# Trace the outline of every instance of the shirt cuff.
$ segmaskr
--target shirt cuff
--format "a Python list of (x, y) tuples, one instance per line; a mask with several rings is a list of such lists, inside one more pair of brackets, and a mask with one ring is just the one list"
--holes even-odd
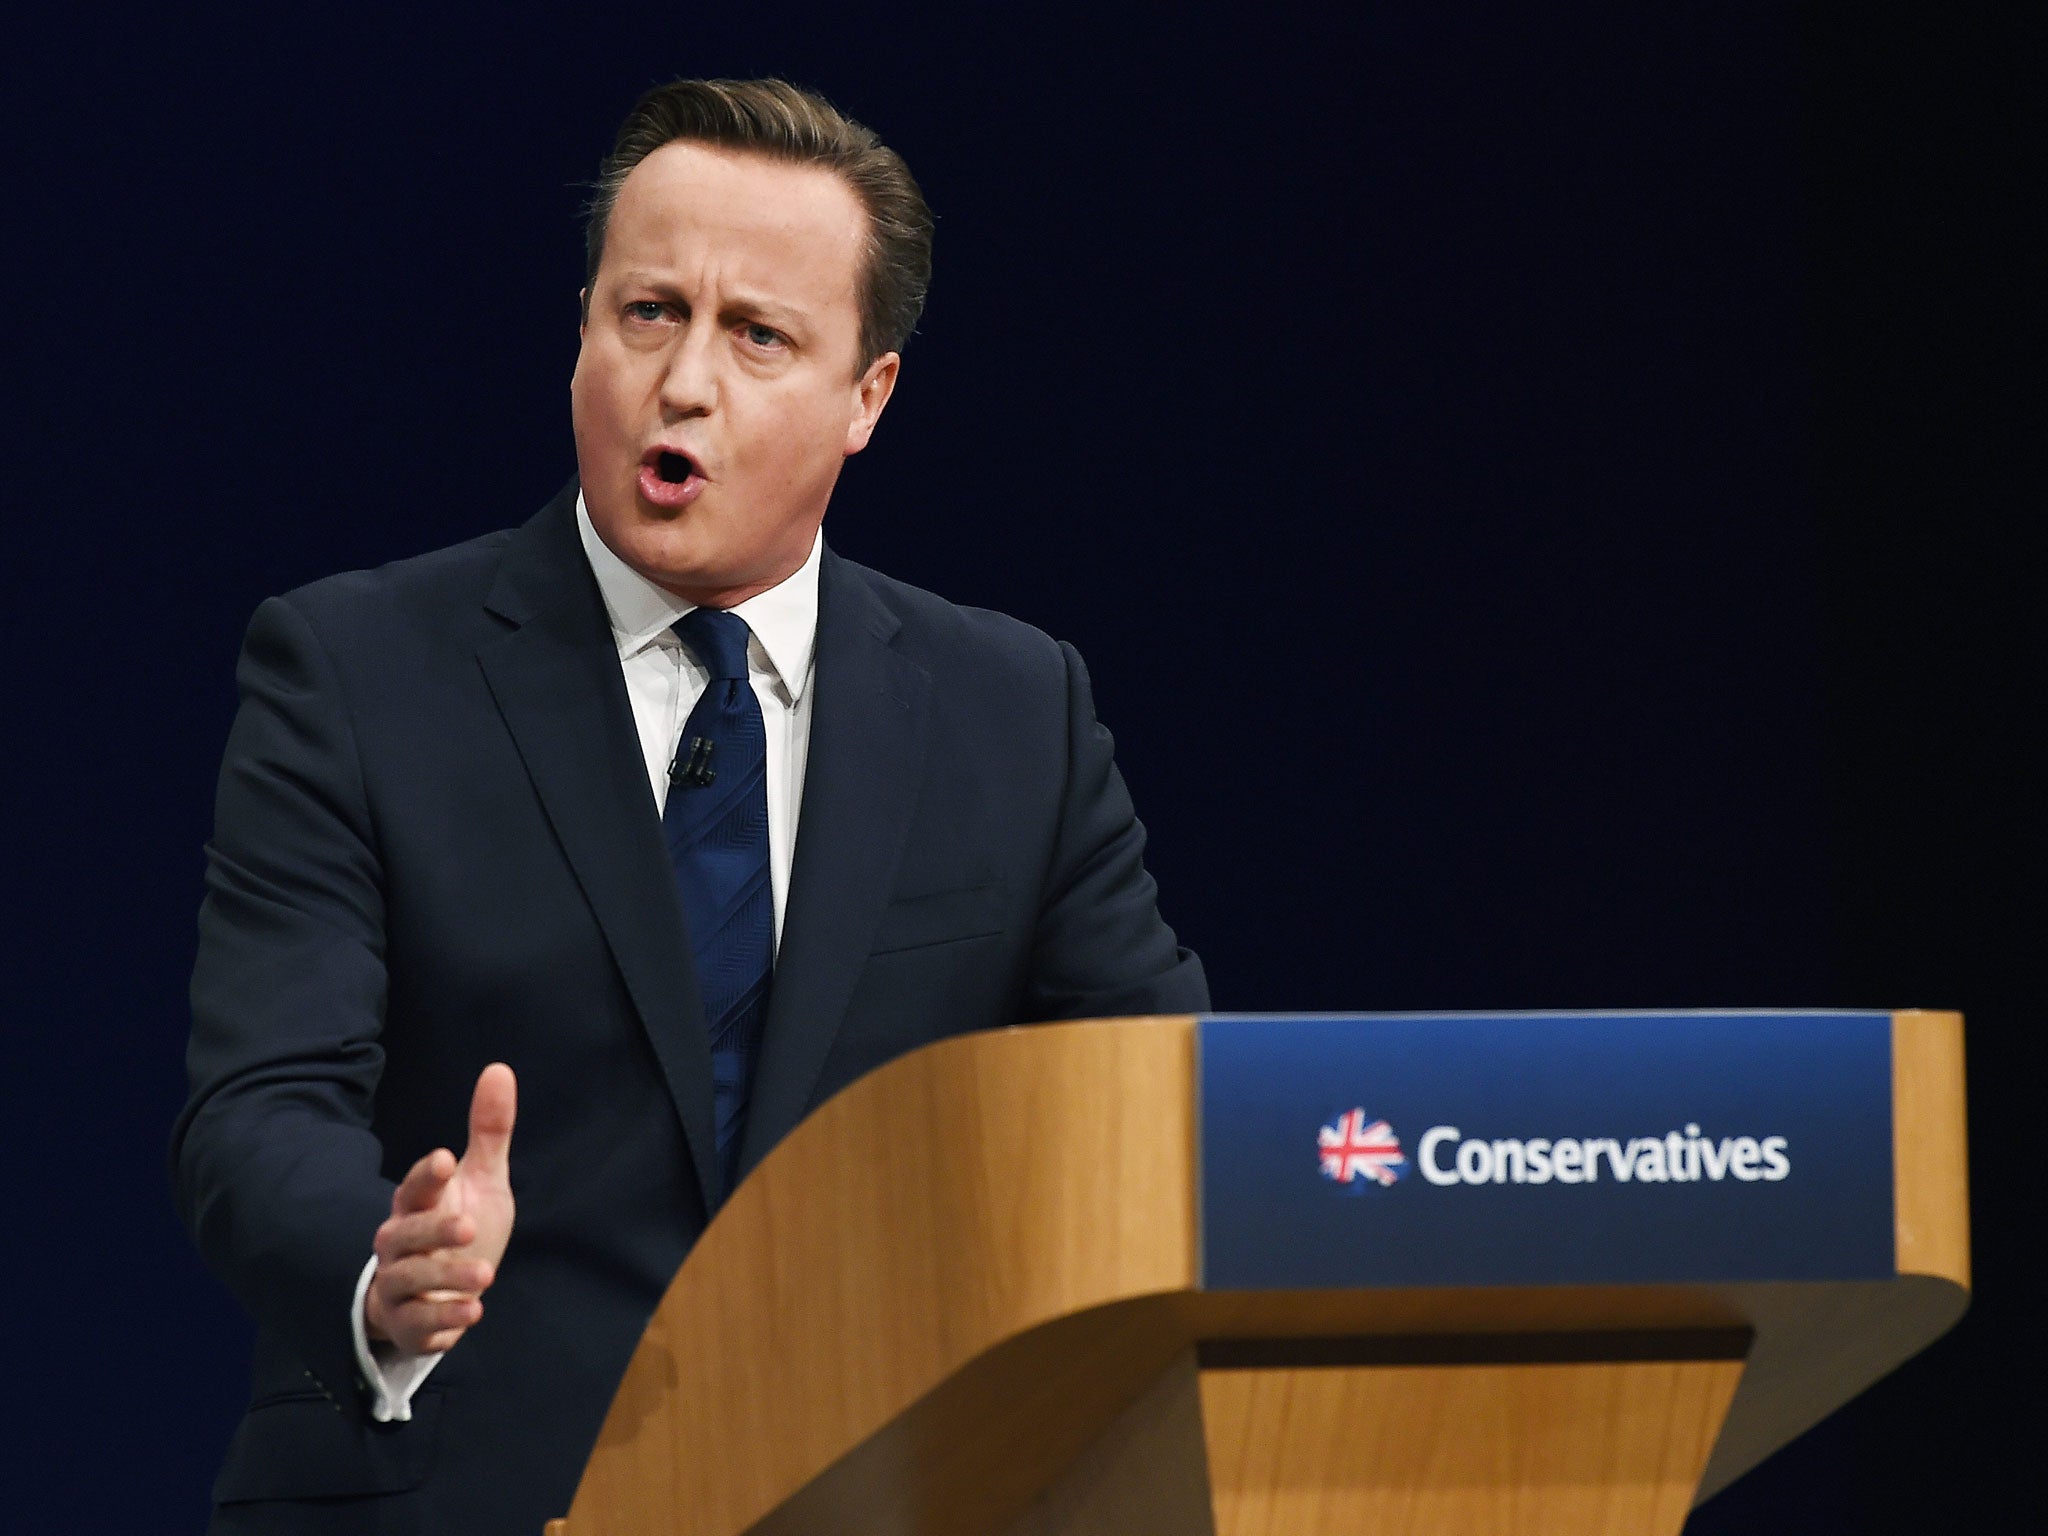
[(351, 1311), (351, 1330), (358, 1369), (371, 1394), (370, 1413), (377, 1422), (410, 1422), (411, 1416), (410, 1400), (446, 1352), (421, 1355), (404, 1354), (388, 1344), (373, 1350), (366, 1331), (365, 1304), (368, 1287), (378, 1267), (374, 1253), (361, 1273), (355, 1289)]

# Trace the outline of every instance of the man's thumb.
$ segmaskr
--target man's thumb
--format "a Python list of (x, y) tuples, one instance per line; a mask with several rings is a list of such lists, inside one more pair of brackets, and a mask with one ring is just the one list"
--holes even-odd
[(469, 1137), (463, 1161), (478, 1172), (500, 1177), (508, 1176), (510, 1143), (516, 1114), (516, 1078), (511, 1068), (503, 1063), (492, 1063), (480, 1075), (473, 1094), (470, 1112)]

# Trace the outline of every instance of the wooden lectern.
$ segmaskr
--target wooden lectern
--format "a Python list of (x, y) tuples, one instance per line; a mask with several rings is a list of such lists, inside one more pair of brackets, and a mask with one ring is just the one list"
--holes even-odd
[[(1507, 1282), (1215, 1287), (1220, 1187), (1215, 1074), (1239, 1070), (1203, 1053), (1203, 1019), (1152, 1018), (1044, 1026), (957, 1037), (896, 1060), (824, 1104), (745, 1180), (678, 1273), (631, 1362), (570, 1509), (549, 1536), (897, 1535), (1318, 1536), (1322, 1533), (1676, 1533), (1689, 1509), (1930, 1342), (1961, 1316), (1969, 1286), (1961, 1019), (1953, 1013), (1862, 1014), (1890, 1068), (1878, 1155), (1827, 1120), (1789, 1140), (1790, 1177), (1775, 1185), (1695, 1124), (1670, 1135), (1673, 1184), (1617, 1183), (1610, 1153), (1599, 1188), (1546, 1186), (1499, 1148), (1452, 1161), (1450, 1131), (1363, 1165), (1364, 1195), (1347, 1203), (1344, 1136), (1363, 1137), (1363, 1118), (1299, 1136), (1301, 1179), (1272, 1200), (1324, 1200), (1305, 1217), (1358, 1233), (1315, 1254), (1318, 1265), (1431, 1264), (1432, 1244), (1380, 1242), (1401, 1207), (1425, 1222), (1482, 1221), (1513, 1236)], [(1889, 1201), (1888, 1263), (1836, 1262), (1825, 1235), (1788, 1277), (1686, 1278), (1685, 1264), (1742, 1268), (1742, 1253), (1671, 1258), (1672, 1277), (1642, 1281), (1629, 1255), (1550, 1238), (1604, 1201), (1653, 1224), (1680, 1210), (1779, 1210), (1811, 1168), (1889, 1155), (1874, 1175)], [(1805, 1094), (1827, 1094), (1834, 1069), (1810, 1054), (1796, 1070), (1756, 1065)], [(1579, 1092), (1611, 1053), (1572, 1052), (1564, 1033), (1557, 1080)], [(1461, 1091), (1472, 1070), (1445, 1054), (1444, 1091)], [(1354, 1088), (1332, 1069), (1328, 1106), (1347, 1104)], [(1228, 1218), (1257, 1241), (1257, 1201)], [(1682, 1139), (1707, 1137), (1707, 1173)]]

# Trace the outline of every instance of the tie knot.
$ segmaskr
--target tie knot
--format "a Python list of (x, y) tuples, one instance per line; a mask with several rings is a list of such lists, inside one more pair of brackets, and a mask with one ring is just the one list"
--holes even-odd
[(745, 621), (733, 613), (699, 606), (675, 623), (672, 629), (705, 667), (713, 680), (746, 680), (748, 676), (747, 647), (750, 631)]

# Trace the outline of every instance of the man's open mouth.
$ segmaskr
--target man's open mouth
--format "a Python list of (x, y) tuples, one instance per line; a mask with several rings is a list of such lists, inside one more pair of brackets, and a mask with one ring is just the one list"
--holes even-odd
[(663, 450), (658, 454), (654, 465), (658, 477), (666, 483), (680, 484), (688, 480), (692, 474), (698, 473), (696, 465), (685, 455), (669, 450)]

